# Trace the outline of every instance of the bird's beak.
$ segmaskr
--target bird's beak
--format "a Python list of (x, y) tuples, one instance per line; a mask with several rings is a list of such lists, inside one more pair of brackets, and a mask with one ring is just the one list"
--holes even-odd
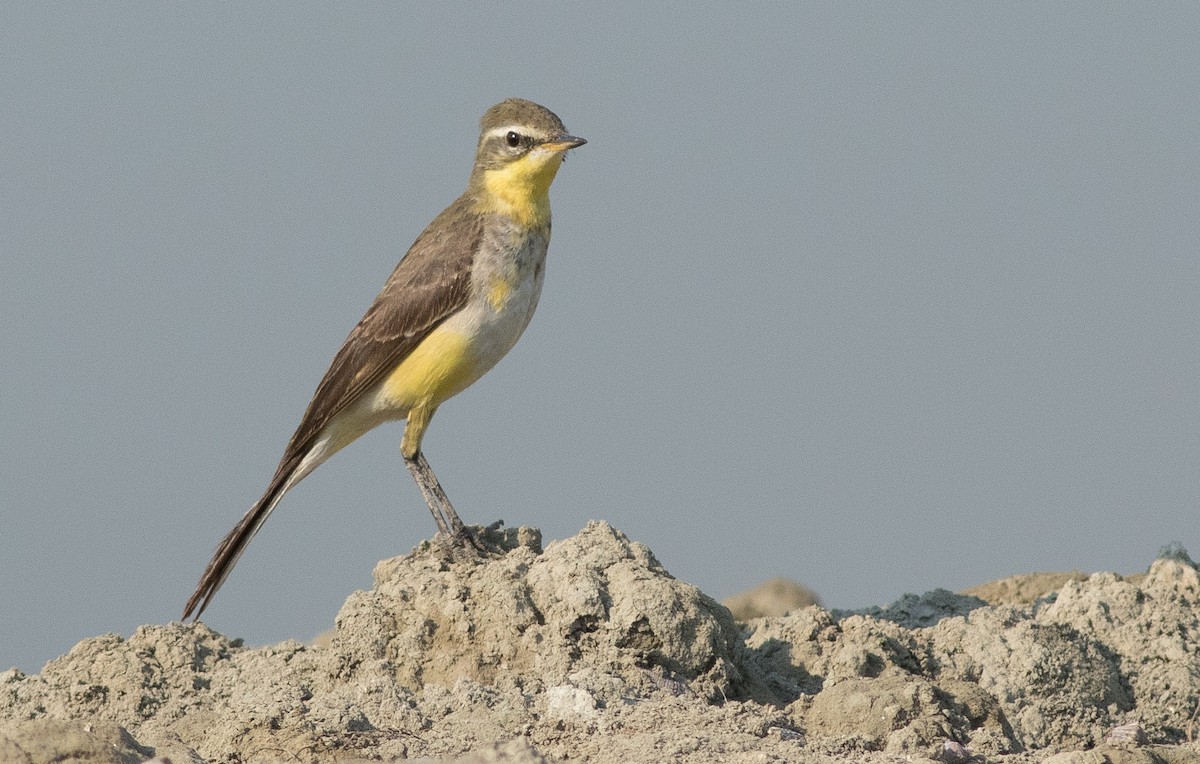
[(586, 139), (569, 135), (561, 135), (541, 145), (540, 148), (557, 152), (566, 151), (583, 145), (587, 143)]

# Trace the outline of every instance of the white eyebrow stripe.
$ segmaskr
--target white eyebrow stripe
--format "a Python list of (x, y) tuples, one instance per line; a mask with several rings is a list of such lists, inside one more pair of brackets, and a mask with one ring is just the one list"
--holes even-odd
[(507, 126), (496, 127), (484, 134), (488, 137), (501, 137), (506, 136), (508, 132), (516, 132), (522, 135), (528, 135), (535, 138), (542, 139), (550, 137), (542, 133), (533, 131), (528, 127), (516, 124), (505, 125)]

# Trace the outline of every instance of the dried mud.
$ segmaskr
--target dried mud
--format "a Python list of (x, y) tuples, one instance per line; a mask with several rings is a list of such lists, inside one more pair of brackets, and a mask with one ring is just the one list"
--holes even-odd
[(429, 541), (409, 555), (378, 563), (373, 590), (351, 594), (337, 617), (335, 630), (321, 647), (292, 642), (251, 649), (198, 623), (143, 626), (127, 639), (112, 634), (85, 640), (32, 677), (15, 670), (0, 673), (0, 762), (334, 762), (408, 759), (469, 762), (686, 762), (983, 761), (1070, 764), (1198, 761), (1200, 682), (1200, 574), (1182, 552), (1154, 561), (1145, 577), (1063, 575), (1053, 591), (1022, 577), (976, 596), (937, 591), (862, 612), (829, 611), (814, 605), (738, 623), (721, 604), (666, 572), (648, 548), (596, 521), (573, 537), (542, 547), (536, 529), (494, 531), (490, 540), (504, 552), (481, 560)]

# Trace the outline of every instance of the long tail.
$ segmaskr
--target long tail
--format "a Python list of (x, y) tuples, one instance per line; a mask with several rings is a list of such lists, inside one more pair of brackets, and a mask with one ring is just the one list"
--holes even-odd
[(245, 549), (285, 493), (314, 468), (317, 464), (306, 464), (309, 460), (294, 455), (282, 461), (265, 493), (246, 513), (232, 530), (221, 541), (200, 579), (197, 588), (185, 605), (182, 618), (185, 620), (193, 615), (198, 620), (230, 573)]

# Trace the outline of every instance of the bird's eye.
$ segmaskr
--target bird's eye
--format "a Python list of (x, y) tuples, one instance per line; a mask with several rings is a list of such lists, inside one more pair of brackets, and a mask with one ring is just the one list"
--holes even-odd
[(514, 131), (509, 131), (506, 136), (506, 142), (508, 146), (514, 148), (520, 145), (521, 141), (521, 135)]

